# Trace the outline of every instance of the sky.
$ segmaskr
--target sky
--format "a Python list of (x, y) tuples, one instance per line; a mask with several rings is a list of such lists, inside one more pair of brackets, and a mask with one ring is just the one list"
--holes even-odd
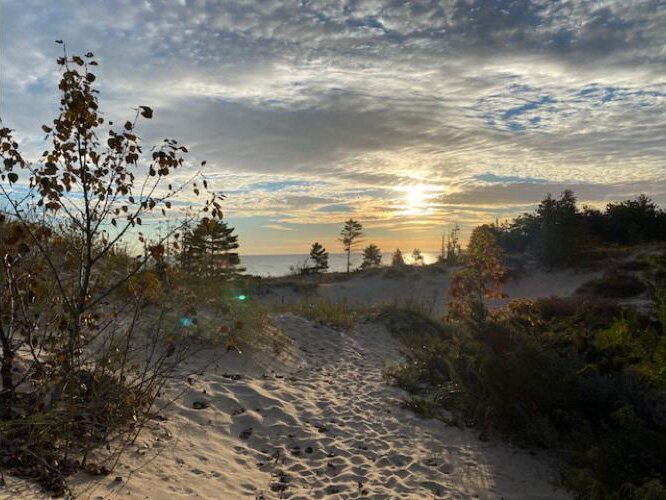
[(334, 252), (342, 250), (336, 238), (344, 219), (355, 217), (365, 226), (365, 241), (377, 243), (384, 251), (439, 248), (441, 232), (458, 223), (466, 234), (476, 225), (530, 211), (546, 193), (572, 188), (582, 203), (597, 206), (644, 192), (666, 207), (666, 0), (562, 1), (529, 0), (359, 1), (60, 0), (0, 0), (0, 118), (14, 130), (27, 157), (37, 157), (45, 147), (41, 124), (50, 122), (58, 108), (58, 38), (66, 41), (69, 53), (94, 52), (100, 64), (97, 73), (101, 108), (109, 120), (131, 119), (138, 104), (154, 108), (154, 119), (140, 125), (139, 133), (146, 144), (159, 143), (163, 137), (177, 138), (189, 148), (192, 166), (207, 160), (205, 174), (215, 189), (227, 195), (224, 214), (239, 234), (242, 254), (305, 253), (316, 239)]

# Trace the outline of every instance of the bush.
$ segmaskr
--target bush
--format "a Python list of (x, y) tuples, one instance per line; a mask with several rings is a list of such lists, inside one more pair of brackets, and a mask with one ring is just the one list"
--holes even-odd
[[(447, 334), (425, 336), (420, 343), (406, 342), (409, 349), (408, 362), (386, 371), (389, 378), (412, 393), (407, 405), (423, 415), (437, 415), (436, 405), (453, 412), (453, 420), (502, 436), (522, 444), (547, 447), (555, 450), (563, 461), (562, 480), (582, 498), (603, 499), (662, 498), (666, 482), (666, 332), (661, 325), (603, 302), (576, 303), (575, 299), (549, 299), (536, 302), (516, 301), (480, 322), (460, 321), (431, 328)], [(411, 318), (407, 321), (392, 321), (392, 330), (400, 339), (410, 339), (433, 320)]]
[(647, 285), (640, 279), (630, 274), (623, 274), (612, 272), (608, 272), (601, 278), (592, 280), (580, 286), (575, 292), (576, 295), (606, 298), (628, 298), (635, 297), (643, 293), (647, 290)]
[(413, 346), (421, 344), (424, 339), (443, 339), (450, 338), (450, 334), (444, 325), (440, 322), (434, 320), (413, 308), (399, 307), (392, 306), (383, 308), (374, 318), (375, 321), (385, 326), (389, 331), (406, 344)]
[[(97, 63), (93, 54), (69, 56), (63, 46), (63, 54), (57, 61), (60, 68), (58, 116), (40, 128), (48, 140), (44, 153), (33, 163), (24, 159), (10, 129), (0, 125), (0, 347), (1, 389), (0, 396), (0, 467), (38, 481), (58, 495), (67, 492), (66, 476), (77, 469), (91, 467), (89, 460), (94, 449), (112, 465), (150, 417), (152, 404), (174, 368), (187, 355), (188, 345), (162, 334), (163, 310), (153, 318), (145, 314), (149, 306), (161, 305), (168, 289), (165, 242), (180, 229), (172, 226), (158, 241), (149, 244), (140, 229), (144, 218), (156, 219), (175, 208), (174, 200), (185, 188), (192, 188), (194, 195), (209, 194), (198, 209), (192, 205), (178, 206), (188, 215), (184, 224), (205, 213), (210, 218), (221, 218), (221, 196), (208, 191), (205, 179), (201, 188), (197, 184), (198, 174), (179, 177), (191, 180), (172, 184), (167, 179), (185, 169), (187, 149), (172, 138), (146, 151), (138, 134), (140, 120), (153, 118), (152, 108), (139, 106), (130, 120), (113, 126), (100, 109), (93, 70)], [(142, 255), (129, 258), (124, 245), (128, 237), (136, 239)], [(20, 364), (21, 377), (13, 376)], [(26, 191), (17, 196), (17, 186)]]

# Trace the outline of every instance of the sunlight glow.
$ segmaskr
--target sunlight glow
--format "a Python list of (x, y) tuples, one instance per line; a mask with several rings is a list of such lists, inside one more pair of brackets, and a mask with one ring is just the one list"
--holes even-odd
[(434, 186), (429, 186), (420, 184), (418, 185), (408, 186), (400, 190), (405, 192), (404, 197), (405, 215), (417, 215), (424, 214), (431, 209), (430, 204), (433, 199), (437, 196), (438, 188)]

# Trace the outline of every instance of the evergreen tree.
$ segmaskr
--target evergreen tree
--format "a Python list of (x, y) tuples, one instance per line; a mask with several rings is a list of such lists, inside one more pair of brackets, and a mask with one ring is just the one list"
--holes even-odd
[(392, 266), (398, 267), (400, 266), (404, 266), (405, 264), (404, 258), (402, 253), (400, 249), (396, 249), (394, 253), (392, 255)]
[(381, 250), (374, 244), (369, 244), (363, 251), (363, 260), (360, 267), (361, 269), (365, 269), (375, 267), (380, 267), (382, 258)]
[(537, 253), (541, 260), (550, 266), (568, 265), (578, 252), (580, 240), (581, 218), (576, 206), (576, 198), (571, 190), (565, 190), (559, 199), (555, 199), (549, 194), (540, 204), (536, 212), (539, 223), (539, 228), (537, 244)]
[(414, 265), (424, 265), (424, 257), (420, 249), (417, 248), (413, 250), (412, 254), (412, 258)]
[(625, 244), (635, 244), (655, 240), (666, 240), (666, 216), (650, 198), (641, 193), (635, 200), (628, 200), (618, 203), (609, 203), (606, 208), (606, 230), (604, 236), (607, 241)]
[(339, 241), (343, 243), (344, 250), (347, 255), (347, 273), (350, 273), (350, 261), (351, 251), (354, 246), (360, 242), (359, 238), (363, 235), (361, 223), (351, 218), (344, 222), (344, 226), (340, 233)]
[(243, 269), (237, 267), (240, 263), (239, 255), (235, 250), (239, 248), (238, 236), (233, 234), (235, 228), (228, 226), (225, 222), (211, 219), (203, 218), (193, 230), (186, 233), (183, 237), (183, 251), (182, 258), (184, 266), (188, 270), (199, 273), (203, 276), (221, 276), (227, 279)]
[(310, 258), (315, 265), (310, 269), (314, 272), (320, 272), (328, 270), (328, 260), (329, 254), (323, 246), (318, 242), (312, 244), (310, 252)]

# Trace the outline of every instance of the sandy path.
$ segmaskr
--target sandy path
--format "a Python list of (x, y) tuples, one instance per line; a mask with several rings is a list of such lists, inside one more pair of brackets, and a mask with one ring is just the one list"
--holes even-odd
[[(295, 340), (289, 352), (279, 359), (268, 357), (259, 362), (228, 354), (215, 354), (216, 363), (198, 377), (175, 381), (168, 392), (187, 391), (164, 414), (165, 420), (152, 422), (135, 447), (123, 459), (122, 465), (109, 477), (95, 483), (83, 474), (76, 479), (78, 494), (84, 498), (141, 498), (160, 499), (188, 497), (231, 499), (240, 498), (506, 498), (567, 498), (550, 484), (555, 470), (546, 458), (496, 442), (481, 442), (473, 432), (449, 427), (438, 421), (421, 419), (399, 405), (405, 393), (386, 385), (382, 377), (383, 366), (399, 359), (399, 346), (382, 327), (368, 323), (348, 335), (287, 314), (276, 319), (279, 326)], [(207, 408), (193, 409), (195, 400)]]

